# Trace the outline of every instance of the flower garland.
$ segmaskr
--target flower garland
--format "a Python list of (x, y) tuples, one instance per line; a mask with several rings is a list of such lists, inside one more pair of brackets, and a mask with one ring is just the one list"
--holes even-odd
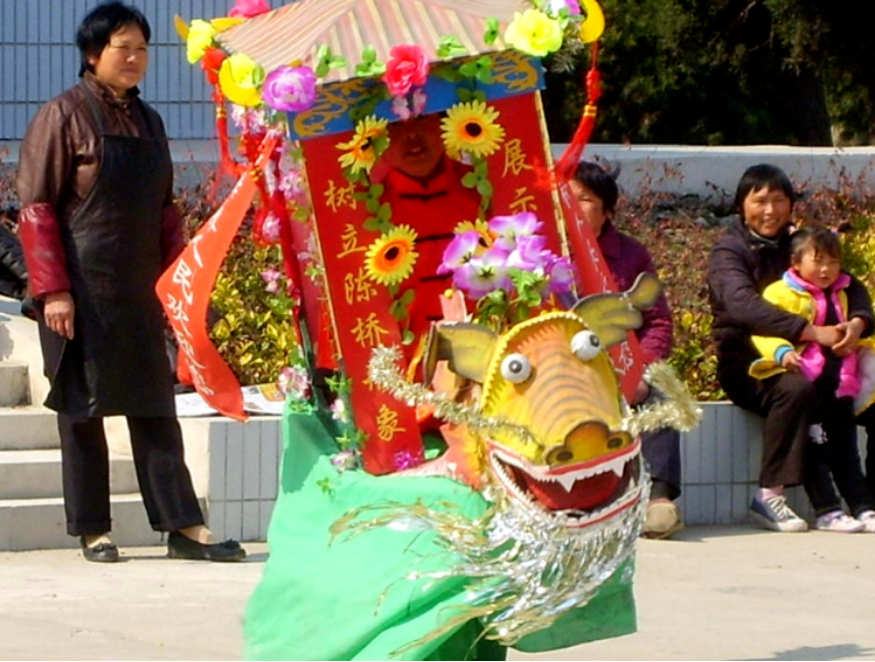
[(463, 292), (467, 298), (476, 302), (474, 315), (478, 322), (500, 332), (528, 318), (551, 297), (571, 292), (574, 281), (574, 269), (568, 258), (556, 255), (546, 247), (546, 238), (536, 233), (543, 225), (532, 212), (522, 212), (515, 215), (494, 217), (487, 223), (463, 223), (456, 227), (456, 235), (445, 250), (438, 273), (452, 274), (453, 287)]

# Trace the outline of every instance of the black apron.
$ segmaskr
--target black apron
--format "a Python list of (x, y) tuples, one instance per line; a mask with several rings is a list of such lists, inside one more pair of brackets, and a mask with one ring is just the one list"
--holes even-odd
[(94, 186), (74, 216), (61, 229), (75, 309), (74, 340), (67, 340), (40, 322), (40, 339), (51, 388), (45, 404), (51, 409), (74, 416), (95, 417), (114, 415), (141, 416), (175, 416), (172, 376), (165, 348), (163, 311), (153, 288), (161, 272), (161, 213), (172, 174), (172, 163), (149, 114), (143, 111), (151, 137), (106, 135), (103, 111), (93, 93), (82, 84), (99, 131), (100, 163)]

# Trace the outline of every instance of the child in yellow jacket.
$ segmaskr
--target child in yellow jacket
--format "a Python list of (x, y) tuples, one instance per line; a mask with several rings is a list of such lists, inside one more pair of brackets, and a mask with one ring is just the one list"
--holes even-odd
[[(864, 392), (862, 385), (873, 381), (861, 379), (861, 368), (870, 362), (862, 356), (871, 346), (840, 358), (830, 348), (813, 343), (793, 345), (784, 338), (752, 336), (753, 343), (762, 357), (751, 364), (750, 375), (763, 380), (784, 371), (798, 371), (814, 383), (818, 396), (817, 426), (813, 426), (812, 442), (807, 449), (804, 485), (817, 515), (815, 528), (835, 532), (875, 531), (875, 503), (863, 476), (857, 444), (855, 413), (855, 398), (859, 399)], [(806, 227), (794, 233), (791, 244), (791, 268), (777, 281), (766, 288), (762, 297), (780, 308), (799, 315), (816, 325), (837, 325), (847, 320), (847, 298), (844, 290), (850, 282), (850, 277), (841, 271), (840, 245), (837, 237), (826, 228)], [(833, 478), (855, 517), (844, 514), (832, 484)], [(864, 408), (869, 402), (858, 402), (857, 408)]]

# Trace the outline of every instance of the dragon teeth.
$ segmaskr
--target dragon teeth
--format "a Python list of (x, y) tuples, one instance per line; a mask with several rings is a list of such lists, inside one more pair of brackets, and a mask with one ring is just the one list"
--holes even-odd
[(575, 483), (577, 479), (573, 474), (564, 474), (555, 477), (556, 481), (560, 483), (567, 493), (572, 490)]

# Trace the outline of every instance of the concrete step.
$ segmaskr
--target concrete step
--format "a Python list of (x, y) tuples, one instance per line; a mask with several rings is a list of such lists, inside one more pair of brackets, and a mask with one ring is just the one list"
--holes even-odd
[[(78, 539), (67, 535), (63, 501), (61, 497), (44, 499), (16, 499), (0, 500), (0, 551), (18, 551), (38, 549), (71, 548), (79, 545)], [(113, 539), (120, 547), (160, 545), (160, 534), (151, 530), (139, 493), (111, 496), (113, 523)]]
[(60, 443), (55, 412), (38, 405), (30, 405), (25, 407), (0, 408), (0, 451), (13, 450), (23, 450), (59, 448)]
[[(62, 496), (61, 450), (57, 449), (47, 450), (12, 450), (0, 452), (0, 499), (26, 499), (53, 498)], [(111, 492), (117, 494), (135, 493), (139, 490), (132, 459), (126, 458), (110, 458), (110, 478)]]
[(29, 403), (29, 391), (28, 366), (25, 362), (11, 361), (0, 362), (0, 407), (12, 407)]

